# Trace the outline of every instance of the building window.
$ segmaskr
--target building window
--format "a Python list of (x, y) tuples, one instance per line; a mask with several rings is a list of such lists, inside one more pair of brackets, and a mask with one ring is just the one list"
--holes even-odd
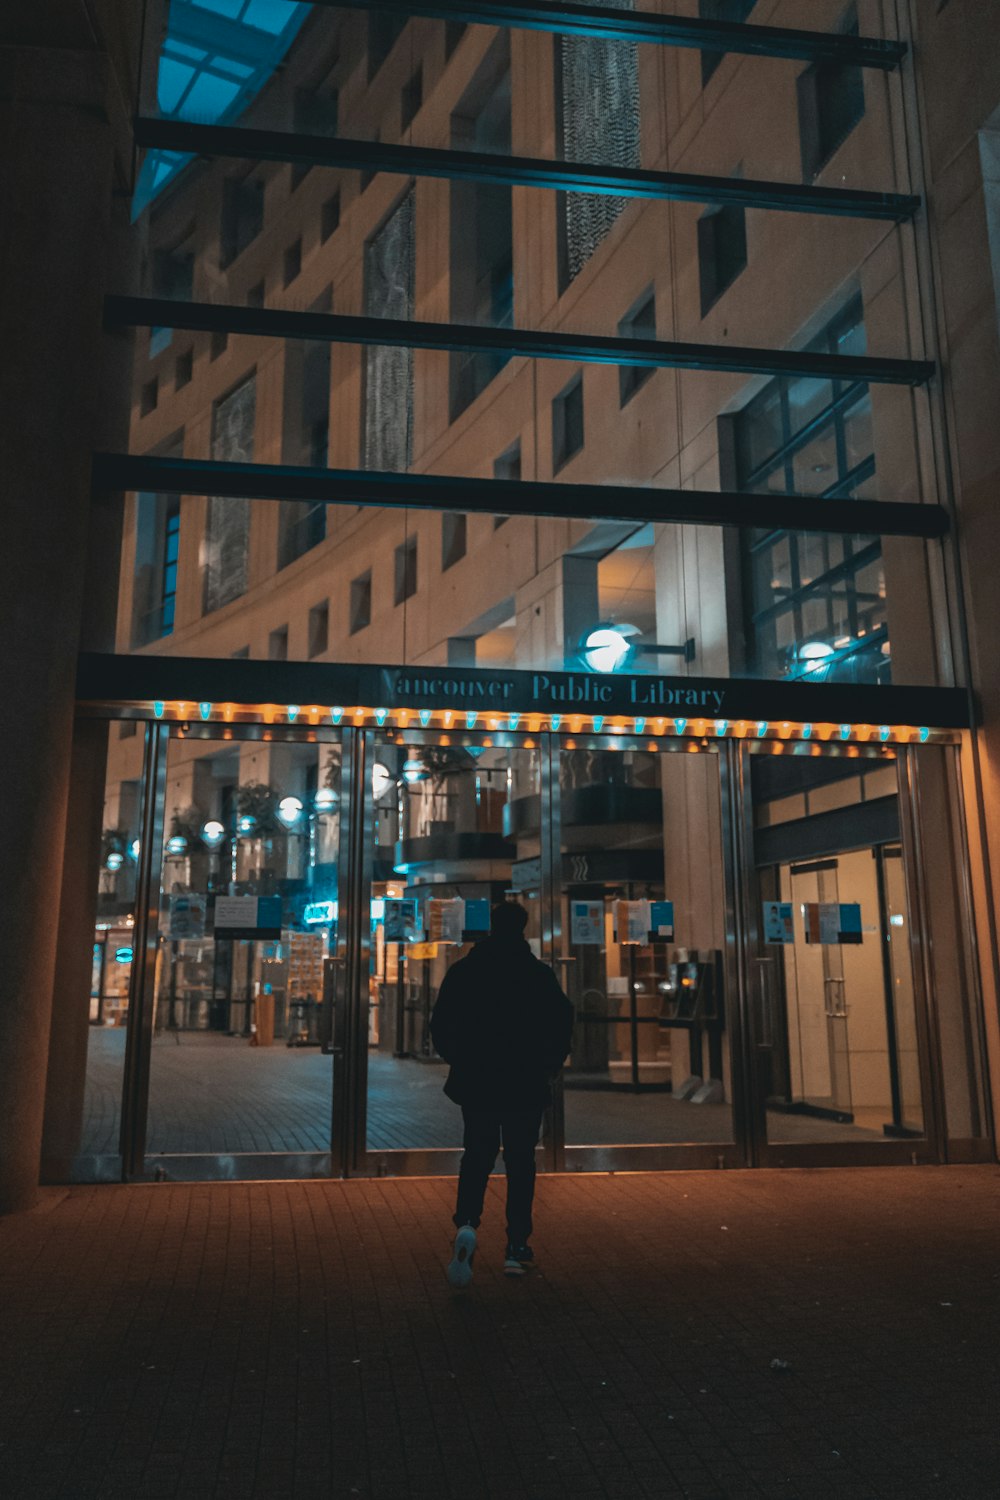
[(417, 589), (417, 538), (409, 537), (395, 549), (394, 586), (394, 604), (399, 605), (414, 595)]
[(462, 22), (446, 21), (445, 26), (445, 45), (444, 49), (446, 62), (451, 58), (462, 39), (467, 29), (467, 23)]
[(699, 219), (697, 225), (701, 312), (703, 318), (747, 265), (746, 217), (743, 207), (738, 205), (725, 205), (707, 210)]
[[(810, 181), (819, 173), (864, 115), (865, 109), (863, 70), (856, 66), (824, 62), (814, 64), (798, 75), (797, 86), (802, 170), (804, 180)], [(857, 9), (852, 5), (843, 19), (840, 30), (845, 34), (858, 35)]]
[[(399, 471), (408, 468), (412, 450), (413, 364), (412, 349), (378, 345), (364, 349), (364, 465), (371, 469)], [(364, 274), (364, 314), (406, 321), (412, 318), (414, 291), (414, 196), (411, 189), (365, 247)]]
[[(889, 682), (891, 667), (880, 538), (750, 529), (741, 531), (745, 625), (749, 671), (757, 675), (790, 677), (810, 681)], [(840, 499), (872, 496), (875, 470), (870, 396), (867, 383), (786, 377), (771, 382), (731, 420), (736, 483), (741, 490), (764, 493), (790, 493)], [(814, 350), (851, 354), (865, 353), (865, 333), (860, 299), (855, 299), (809, 347)]]
[(216, 329), (211, 333), (210, 346), (210, 360), (214, 361), (224, 353), (228, 346), (228, 331), (224, 329)]
[(132, 641), (134, 647), (142, 646), (172, 633), (174, 627), (179, 557), (180, 495), (140, 494), (137, 498), (135, 568)]
[(189, 349), (177, 357), (175, 364), (175, 389), (179, 390), (191, 382), (193, 375), (193, 350)]
[(584, 446), (583, 376), (579, 374), (553, 401), (552, 416), (553, 472), (557, 472)]
[(370, 624), (372, 615), (372, 575), (370, 570), (351, 581), (350, 587), (349, 610), (349, 633), (353, 635)]
[(137, 721), (133, 719), (119, 720), (118, 733), (119, 740), (136, 736)]
[[(339, 120), (339, 97), (337, 91), (314, 88), (297, 88), (294, 95), (292, 128), (294, 133), (309, 136), (333, 137), (337, 135)], [(310, 170), (310, 163), (293, 163), (290, 188), (294, 191)]]
[(268, 639), (268, 659), (274, 661), (288, 661), (288, 626), (286, 625), (270, 632)]
[[(557, 158), (626, 168), (640, 166), (640, 136), (638, 46), (631, 42), (564, 36), (554, 39)], [(628, 204), (628, 198), (569, 192), (556, 194), (560, 291), (580, 272)], [(633, 0), (620, 0), (618, 8), (634, 9)]]
[(339, 191), (324, 201), (321, 210), (321, 243), (325, 243), (332, 235), (338, 227), (340, 222), (340, 196)]
[(405, 28), (408, 18), (405, 14), (379, 11), (368, 14), (367, 23), (368, 76), (370, 82), (388, 57), (393, 47)]
[[(206, 614), (245, 594), (247, 588), (250, 508), (248, 500), (209, 496), (207, 503), (206, 529), (203, 553), (203, 606)], [(253, 462), (256, 409), (256, 377), (251, 375), (214, 406), (212, 415), (211, 458), (225, 462)]]
[(262, 308), (265, 304), (265, 282), (261, 280), (249, 288), (247, 294), (246, 301), (247, 307)]
[(249, 644), (239, 648), (230, 653), (231, 659), (250, 659), (250, 649)]
[(405, 130), (412, 122), (421, 107), (423, 100), (423, 74), (422, 67), (418, 67), (405, 84), (401, 93), (401, 129)]
[[(620, 322), (618, 326), (619, 335), (624, 338), (645, 339), (656, 339), (656, 324), (655, 297), (653, 289), (649, 288)], [(624, 406), (655, 372), (652, 366), (619, 366), (619, 384), (620, 406)]]
[[(521, 447), (519, 438), (499, 456), (494, 460), (493, 471), (494, 478), (516, 482), (520, 481), (522, 472)], [(494, 530), (498, 529), (510, 519), (509, 515), (494, 515)]]
[[(194, 275), (194, 250), (179, 247), (171, 250), (159, 249), (154, 252), (152, 264), (152, 295), (157, 298), (178, 301), (191, 301), (193, 297)], [(168, 327), (152, 327), (150, 331), (150, 358), (155, 357), (170, 345), (174, 330)], [(190, 229), (184, 239), (190, 239)]]
[(442, 571), (446, 571), (466, 555), (467, 547), (467, 518), (464, 513), (446, 512), (442, 516), (442, 558), (441, 563)]
[(150, 380), (142, 385), (140, 393), (140, 416), (146, 416), (156, 409), (158, 402), (158, 380), (155, 376)]
[[(698, 14), (702, 19), (741, 24), (746, 22), (757, 0), (698, 0)], [(726, 54), (722, 52), (703, 50), (701, 56), (702, 84), (706, 85)]]
[[(510, 188), (490, 184), (454, 182), (450, 190), (450, 312), (451, 322), (509, 329), (514, 323), (512, 197)], [(454, 148), (509, 155), (511, 148), (511, 91), (508, 36), (505, 32), (480, 67), (451, 121), (452, 144)], [(454, 422), (507, 364), (507, 356), (478, 352), (456, 352), (450, 361), (450, 417)]]
[(230, 179), (223, 184), (220, 241), (220, 265), (224, 270), (255, 240), (262, 230), (264, 221), (264, 184), (256, 176)]
[(283, 261), (283, 285), (287, 288), (300, 274), (302, 262), (302, 241), (301, 237), (285, 249)]
[(329, 633), (329, 601), (324, 601), (310, 609), (308, 619), (308, 656), (313, 658), (322, 654), (328, 649)]

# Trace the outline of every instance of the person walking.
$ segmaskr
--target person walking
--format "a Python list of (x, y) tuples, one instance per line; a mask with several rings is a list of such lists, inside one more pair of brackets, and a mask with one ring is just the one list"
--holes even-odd
[(535, 958), (524, 936), (528, 913), (522, 906), (507, 901), (492, 907), (490, 934), (450, 968), (441, 984), (431, 1020), (431, 1035), (437, 1052), (451, 1066), (443, 1092), (463, 1109), (464, 1135), (454, 1222), (458, 1230), (447, 1274), (451, 1286), (464, 1287), (471, 1281), (473, 1261), (488, 1179), (502, 1143), (507, 1183), (507, 1245), (503, 1270), (510, 1276), (522, 1276), (534, 1261), (530, 1241), (535, 1177), (535, 1151), (544, 1111), (551, 1101), (551, 1084), (569, 1052), (574, 1013), (551, 968)]

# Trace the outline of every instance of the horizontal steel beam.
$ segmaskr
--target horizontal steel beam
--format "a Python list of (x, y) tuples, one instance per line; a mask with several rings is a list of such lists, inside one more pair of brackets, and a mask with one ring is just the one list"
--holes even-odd
[(907, 51), (904, 43), (880, 38), (736, 23), (577, 3), (519, 4), (509, 0), (439, 0), (435, 3), (399, 3), (395, 0), (316, 0), (321, 5), (402, 14), (598, 38), (755, 55), (841, 63), (886, 70), (894, 69)]
[(250, 336), (493, 354), (501, 356), (564, 360), (576, 363), (693, 370), (766, 375), (796, 375), (873, 383), (921, 385), (934, 375), (933, 362), (840, 355), (818, 351), (795, 351), (611, 337), (551, 331), (485, 327), (321, 313), (111, 295), (105, 299), (105, 324), (107, 328), (130, 326), (163, 327), (201, 331), (223, 331)]
[(851, 535), (941, 537), (948, 531), (948, 515), (941, 506), (866, 500), (826, 500), (811, 496), (699, 491), (642, 486), (557, 483), (198, 460), (162, 456), (100, 453), (94, 456), (92, 476), (95, 490), (196, 494), (241, 498), (566, 518), (736, 526)]
[(640, 199), (738, 205), (749, 208), (901, 222), (913, 216), (921, 204), (918, 196), (699, 174), (618, 168), (570, 162), (255, 129), (143, 117), (135, 121), (136, 144), (142, 148), (335, 168), (590, 193)]

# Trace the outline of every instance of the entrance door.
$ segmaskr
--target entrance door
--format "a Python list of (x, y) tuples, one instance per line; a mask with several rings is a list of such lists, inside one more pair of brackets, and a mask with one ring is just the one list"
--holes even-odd
[(137, 1088), (123, 1134), (130, 1174), (181, 1177), (323, 1175), (330, 1173), (336, 1054), (331, 1046), (334, 988), (330, 982), (338, 954), (344, 794), (342, 748), (337, 731), (248, 730), (174, 724), (160, 749), (159, 806), (155, 813), (153, 901), (156, 927), (146, 946), (151, 956), (130, 1017), (128, 1044), (133, 1075), (148, 1080), (148, 1090)]
[(765, 747), (749, 756), (754, 802), (759, 941), (752, 967), (756, 1014), (755, 1049), (762, 1161), (882, 1159), (927, 1154), (918, 1045), (918, 1017), (911, 960), (911, 921), (902, 871), (897, 766), (891, 752), (840, 754), (811, 747), (803, 754), (771, 754)]
[(636, 1166), (737, 1163), (730, 1040), (737, 1006), (727, 935), (731, 931), (729, 889), (723, 854), (720, 757), (711, 745), (626, 742), (610, 749), (602, 743), (553, 745), (553, 881), (555, 960), (575, 1012), (572, 1049), (563, 1074), (558, 1124), (566, 1166), (582, 1169), (614, 1163)]

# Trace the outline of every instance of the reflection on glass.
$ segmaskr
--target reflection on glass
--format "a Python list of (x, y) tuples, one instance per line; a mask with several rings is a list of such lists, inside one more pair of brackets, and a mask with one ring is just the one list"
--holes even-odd
[(537, 749), (506, 748), (398, 733), (377, 740), (372, 788), (375, 828), (370, 994), (367, 1124), (367, 1150), (456, 1148), (462, 1144), (462, 1114), (442, 1093), (447, 1068), (434, 1052), (428, 1027), (438, 988), (447, 969), (489, 930), (489, 906), (512, 896), (526, 904), (530, 919), (526, 935), (537, 954), (540, 948), (539, 765)]

